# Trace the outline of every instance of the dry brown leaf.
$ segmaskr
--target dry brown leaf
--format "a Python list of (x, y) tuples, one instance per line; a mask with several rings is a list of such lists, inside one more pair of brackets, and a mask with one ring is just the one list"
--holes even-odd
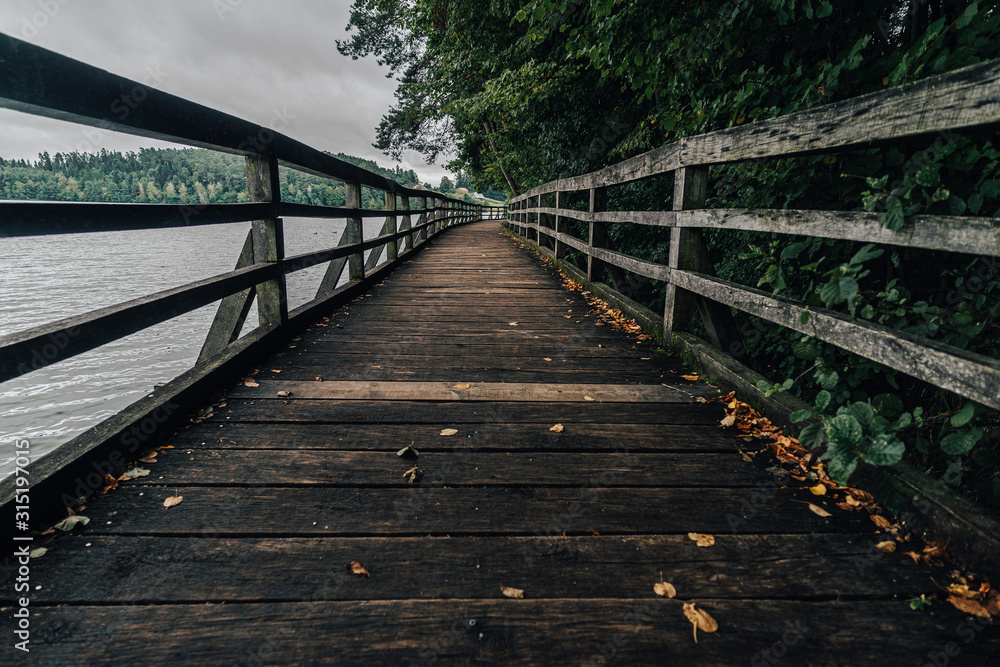
[(730, 427), (735, 424), (736, 418), (734, 414), (730, 414), (723, 418), (720, 422), (721, 426), (726, 427)]
[(469, 389), (471, 385), (466, 383), (461, 383), (463, 384), (457, 384), (452, 386), (453, 389), (460, 390), (465, 390)]
[(859, 507), (863, 504), (853, 496), (849, 492), (845, 499), (847, 504), (853, 507)]
[(513, 321), (515, 322), (509, 322), (509, 324), (510, 326), (514, 326), (518, 325), (519, 322), (517, 321)]
[(557, 424), (553, 426), (552, 426), (549, 430), (553, 432), (560, 433), (564, 431), (564, 426), (561, 424)]
[(422, 469), (417, 466), (415, 466), (405, 472), (403, 476), (410, 483), (416, 483), (423, 477), (424, 473)]
[(695, 541), (698, 547), (709, 547), (715, 545), (715, 538), (711, 535), (691, 532), (687, 535), (691, 540)]
[(369, 572), (363, 567), (361, 563), (357, 561), (352, 561), (348, 566), (349, 571), (355, 576), (359, 576), (370, 577)]
[(880, 515), (870, 515), (870, 519), (880, 528), (887, 528), (891, 526), (891, 524), (888, 519)]
[(697, 630), (700, 629), (705, 632), (712, 633), (718, 630), (718, 624), (708, 613), (703, 610), (696, 608), (695, 603), (684, 603), (683, 608), (684, 614), (693, 625), (693, 634), (695, 642), (697, 643)]
[(500, 588), (503, 595), (509, 598), (516, 599), (524, 599), (524, 590), (505, 586), (501, 586)]
[(680, 376), (685, 380), (690, 381), (696, 381), (699, 379), (699, 375), (695, 374), (690, 374), (692, 375), (684, 375)]
[(947, 589), (950, 593), (958, 597), (962, 597), (968, 599), (976, 598), (979, 592), (970, 590), (968, 586), (963, 584), (952, 584), (947, 587)]
[(884, 541), (880, 542), (875, 546), (884, 553), (891, 553), (895, 552), (897, 546), (895, 541), (889, 540)]
[(316, 376), (315, 379), (315, 381), (321, 382), (323, 381), (323, 377), (321, 376)]
[(585, 401), (594, 401), (596, 400), (592, 397), (588, 395), (585, 395), (584, 398)]
[(915, 552), (913, 551), (908, 551), (910, 552), (905, 552), (905, 555), (909, 556), (915, 563), (919, 563), (921, 558), (921, 556)]
[(668, 582), (663, 582), (662, 571), (660, 574), (660, 582), (654, 584), (653, 590), (657, 595), (673, 599), (676, 595), (676, 590), (674, 586)]
[(243, 384), (248, 387), (255, 388), (261, 386), (257, 382), (252, 379), (246, 379)]
[(955, 607), (964, 613), (970, 614), (976, 616), (989, 620), (990, 614), (979, 602), (954, 595), (950, 595), (947, 600)]
[(811, 511), (819, 516), (824, 517), (831, 517), (832, 514), (820, 507), (809, 502), (808, 506)]
[(292, 392), (290, 391), (286, 391), (282, 390), (284, 391), (278, 391), (277, 394), (278, 397), (288, 397), (292, 396)]
[(824, 484), (821, 483), (816, 485), (809, 488), (810, 492), (814, 495), (820, 496), (826, 494), (827, 488)]
[(441, 436), (450, 436), (454, 435), (458, 433), (458, 430), (453, 428), (445, 428), (447, 429), (443, 429), (440, 433)]
[(179, 495), (175, 495), (169, 497), (164, 500), (163, 505), (165, 508), (169, 508), (175, 506), (179, 504), (183, 501), (183, 497)]
[(551, 362), (552, 360), (551, 358), (547, 357), (546, 357), (542, 359), (548, 362)]
[(835, 504), (839, 508), (846, 511), (853, 511), (854, 507), (845, 502), (839, 502)]
[(986, 601), (986, 609), (993, 615), (1000, 616), (1000, 591), (993, 590), (988, 594)]

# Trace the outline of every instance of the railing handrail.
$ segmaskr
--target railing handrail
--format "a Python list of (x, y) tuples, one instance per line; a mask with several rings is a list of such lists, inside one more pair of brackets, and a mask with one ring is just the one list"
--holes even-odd
[[(543, 184), (509, 200), (510, 223), (521, 236), (548, 239), (554, 245), (550, 254), (561, 260), (569, 247), (587, 255), (587, 281), (598, 282), (606, 265), (616, 283), (623, 270), (667, 283), (662, 328), (665, 338), (689, 330), (696, 304), (714, 346), (732, 351), (742, 345), (728, 308), (737, 309), (835, 345), (988, 406), (1000, 409), (1000, 361), (830, 310), (811, 306), (713, 277), (700, 234), (700, 229), (736, 229), (848, 240), (1000, 257), (1000, 219), (990, 217), (914, 215), (901, 230), (883, 228), (879, 213), (847, 211), (740, 209), (705, 209), (709, 165), (766, 157), (789, 157), (884, 145), (905, 138), (960, 130), (983, 132), (1000, 127), (1000, 60), (992, 60), (902, 86), (771, 119), (683, 139), (594, 172)], [(606, 211), (606, 188), (672, 172), (675, 176), (673, 211)], [(646, 261), (608, 249), (605, 226), (612, 221), (671, 228), (669, 264)], [(590, 190), (590, 210), (580, 211), (565, 207), (565, 192)], [(589, 240), (577, 239), (563, 229), (568, 218), (590, 223)], [(630, 301), (615, 288), (605, 290), (622, 303)], [(656, 324), (647, 311), (642, 315), (650, 327)]]

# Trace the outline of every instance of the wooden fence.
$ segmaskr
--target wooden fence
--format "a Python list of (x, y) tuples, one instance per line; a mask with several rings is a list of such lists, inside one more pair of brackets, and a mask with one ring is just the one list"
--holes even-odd
[[(702, 229), (746, 230), (900, 246), (995, 257), (1000, 255), (1000, 217), (916, 215), (896, 232), (881, 225), (881, 213), (813, 210), (705, 209), (709, 185), (709, 166), (760, 158), (781, 158), (887, 146), (908, 138), (951, 132), (975, 133), (994, 132), (1000, 122), (1000, 61), (990, 61), (918, 82), (760, 122), (687, 138), (594, 172), (541, 185), (509, 201), (509, 225), (518, 235), (534, 242), (554, 258), (562, 259), (569, 248), (587, 255), (586, 275), (567, 262), (568, 269), (593, 284), (600, 293), (635, 314), (645, 326), (662, 330), (667, 339), (699, 347), (699, 340), (691, 335), (693, 320), (699, 313), (714, 347), (726, 352), (741, 346), (730, 308), (806, 334), (988, 406), (1000, 409), (1000, 361), (838, 312), (771, 295), (713, 276), (702, 239)], [(674, 174), (673, 210), (647, 211), (607, 211), (607, 188), (670, 173)], [(608, 249), (607, 223), (660, 226), (671, 229), (668, 263), (649, 262)], [(616, 285), (620, 275), (634, 274), (667, 283), (663, 319), (632, 303), (614, 286), (599, 284), (607, 266)], [(573, 210), (566, 205), (568, 193), (589, 191), (589, 211)], [(589, 222), (589, 238), (585, 241), (566, 232), (568, 220)]]
[[(57, 202), (0, 202), (0, 237), (180, 227), (251, 221), (252, 225), (233, 271), (127, 302), (0, 337), (0, 383), (66, 359), (216, 301), (221, 302), (194, 369), (123, 412), (53, 452), (33, 467), (33, 485), (64, 476), (66, 466), (82, 458), (113, 460), (128, 426), (148, 418), (161, 423), (164, 405), (190, 404), (210, 386), (334, 307), (367, 289), (400, 261), (446, 227), (487, 217), (500, 219), (504, 208), (477, 206), (426, 190), (407, 188), (387, 178), (335, 158), (273, 130), (163, 92), (13, 38), (0, 39), (0, 106), (45, 117), (245, 156), (249, 204), (176, 205)], [(345, 207), (306, 205), (281, 201), (279, 165), (344, 183)], [(285, 257), (282, 216), (347, 220), (338, 246)], [(324, 263), (328, 267), (314, 299), (290, 312), (285, 295), (285, 275)], [(384, 192), (385, 210), (364, 210), (361, 206), (362, 186)], [(363, 239), (363, 218), (386, 219), (376, 238)], [(240, 338), (242, 327), (256, 299), (260, 327)], [(0, 482), (0, 504), (13, 498), (12, 477)], [(126, 114), (114, 113), (123, 98), (135, 101)], [(347, 284), (337, 287), (345, 268), (350, 276)]]

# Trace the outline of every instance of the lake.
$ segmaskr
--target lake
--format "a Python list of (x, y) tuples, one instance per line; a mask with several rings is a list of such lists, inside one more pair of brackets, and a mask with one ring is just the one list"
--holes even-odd
[[(0, 239), (0, 253), (5, 259), (0, 278), (0, 336), (143, 296), (232, 270), (250, 227), (248, 222), (188, 228), (44, 236)], [(45, 367), (0, 385), (0, 479), (14, 472), (14, 441), (29, 439), (34, 460), (137, 400), (157, 385), (171, 380), (194, 364), (217, 308), (217, 302), (52, 366)], [(336, 246), (346, 223), (342, 220), (284, 218), (286, 256)], [(286, 276), (289, 309), (313, 299), (327, 266), (321, 265)], [(365, 219), (365, 240), (378, 235), (383, 219)], [(258, 325), (254, 308), (242, 333), (246, 333)]]

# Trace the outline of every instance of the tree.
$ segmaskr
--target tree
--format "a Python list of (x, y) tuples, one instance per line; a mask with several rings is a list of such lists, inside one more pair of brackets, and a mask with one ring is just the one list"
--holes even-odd
[(446, 193), (450, 192), (455, 189), (455, 186), (447, 176), (443, 176), (438, 189), (441, 193)]

